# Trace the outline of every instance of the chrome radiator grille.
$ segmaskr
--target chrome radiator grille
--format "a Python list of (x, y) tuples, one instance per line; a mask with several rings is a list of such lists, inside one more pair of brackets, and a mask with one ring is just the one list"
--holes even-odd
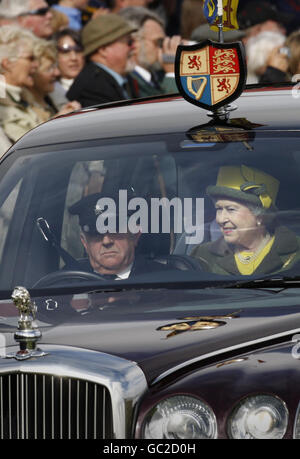
[(99, 384), (73, 378), (67, 378), (50, 375), (25, 373), (13, 373), (0, 375), (0, 439), (27, 439), (56, 439), (89, 439), (93, 438), (98, 439), (113, 438), (112, 411), (110, 393), (105, 387)]

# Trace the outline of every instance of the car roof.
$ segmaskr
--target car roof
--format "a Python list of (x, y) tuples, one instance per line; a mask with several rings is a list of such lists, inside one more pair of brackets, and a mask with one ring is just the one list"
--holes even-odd
[[(210, 112), (189, 103), (179, 95), (145, 99), (136, 101), (127, 101), (88, 108), (50, 120), (27, 133), (16, 143), (15, 148), (24, 148), (97, 139), (101, 138), (105, 139), (139, 135), (164, 134), (182, 132), (211, 121)], [(231, 105), (237, 108), (231, 112), (230, 118), (245, 118), (252, 123), (259, 124), (256, 130), (300, 130), (300, 102), (295, 91), (292, 87), (283, 87), (281, 88), (262, 88), (248, 89)]]

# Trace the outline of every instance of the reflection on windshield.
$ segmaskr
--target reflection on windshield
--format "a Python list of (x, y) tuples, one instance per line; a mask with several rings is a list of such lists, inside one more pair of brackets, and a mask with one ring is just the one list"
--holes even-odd
[[(2, 235), (0, 250), (2, 271), (0, 281), (0, 290), (8, 290), (19, 284), (31, 288), (77, 285), (87, 282), (102, 286), (109, 283), (127, 280), (156, 282), (175, 279), (210, 281), (215, 274), (217, 280), (252, 276), (256, 278), (292, 270), (298, 276), (300, 222), (299, 215), (300, 154), (296, 138), (279, 139), (275, 137), (236, 138), (234, 142), (224, 140), (197, 144), (193, 139), (188, 143), (182, 141), (182, 137), (168, 135), (167, 139), (144, 139), (126, 144), (108, 143), (103, 145), (31, 155), (27, 163), (19, 158), (0, 182), (0, 220)], [(20, 163), (24, 169), (20, 180)]]

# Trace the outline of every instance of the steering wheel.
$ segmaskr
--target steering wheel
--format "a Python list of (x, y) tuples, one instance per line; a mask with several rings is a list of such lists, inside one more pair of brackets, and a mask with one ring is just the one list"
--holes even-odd
[(105, 280), (102, 276), (95, 273), (88, 272), (76, 270), (59, 270), (46, 275), (37, 281), (31, 288), (40, 288), (49, 287), (54, 285), (65, 284), (74, 282), (95, 281), (103, 281)]

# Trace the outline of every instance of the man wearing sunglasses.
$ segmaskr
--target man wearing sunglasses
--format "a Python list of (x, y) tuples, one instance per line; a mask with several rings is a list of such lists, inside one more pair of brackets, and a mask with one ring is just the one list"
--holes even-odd
[(91, 20), (82, 30), (82, 42), (86, 59), (86, 64), (83, 69), (75, 79), (67, 94), (68, 100), (78, 100), (83, 107), (136, 97), (135, 89), (127, 75), (127, 67), (130, 57), (134, 51), (134, 42), (131, 35), (136, 29), (125, 20), (116, 14), (109, 13)]
[(0, 4), (0, 24), (18, 23), (22, 27), (29, 29), (38, 37), (47, 39), (51, 37), (53, 33), (52, 19), (53, 17), (51, 10), (48, 4), (45, 0), (2, 0)]

